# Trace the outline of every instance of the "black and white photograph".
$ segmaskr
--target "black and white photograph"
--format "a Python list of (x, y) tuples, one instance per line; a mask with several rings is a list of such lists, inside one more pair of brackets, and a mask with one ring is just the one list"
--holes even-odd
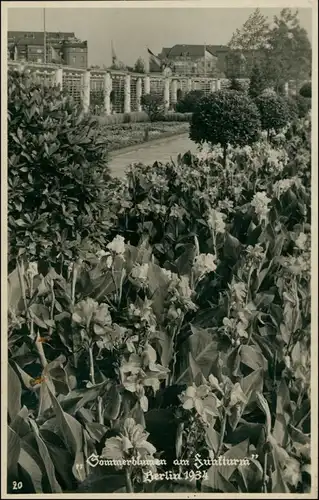
[(1, 2), (2, 70), (1, 266), (2, 376), (2, 498), (236, 498), (261, 497), (317, 498), (318, 287), (317, 88), (317, 5), (310, 2), (257, 2), (243, 2), (93, 1)]

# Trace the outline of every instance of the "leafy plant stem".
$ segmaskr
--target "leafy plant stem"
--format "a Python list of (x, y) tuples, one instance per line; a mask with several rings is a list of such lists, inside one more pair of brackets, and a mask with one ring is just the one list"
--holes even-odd
[(101, 397), (99, 395), (98, 397), (98, 421), (102, 426), (104, 423), (103, 413), (103, 409), (102, 405), (103, 401)]
[(264, 457), (263, 471), (262, 488), (262, 493), (267, 493), (267, 475), (268, 459), (268, 455), (266, 451)]
[[(41, 341), (40, 343), (40, 336), (38, 332), (37, 335), (35, 344), (39, 355), (39, 356), (43, 369), (48, 364), (44, 351), (43, 346)], [(33, 325), (33, 321), (31, 318), (30, 327), (30, 333), (33, 333), (34, 323)]]
[(225, 411), (222, 419), (220, 436), (220, 440), (217, 452), (217, 458), (221, 453), (221, 452), (223, 445), (225, 433), (226, 428), (227, 416)]
[(76, 263), (73, 264), (72, 275), (72, 282), (71, 295), (71, 299), (73, 306), (75, 303), (75, 288), (77, 277), (77, 270)]
[(132, 484), (130, 471), (127, 467), (125, 470), (125, 471), (126, 489), (128, 493), (134, 493), (133, 485)]
[(90, 379), (92, 384), (95, 385), (95, 374), (94, 367), (93, 350), (93, 346), (90, 346), (89, 349), (89, 354), (90, 372)]

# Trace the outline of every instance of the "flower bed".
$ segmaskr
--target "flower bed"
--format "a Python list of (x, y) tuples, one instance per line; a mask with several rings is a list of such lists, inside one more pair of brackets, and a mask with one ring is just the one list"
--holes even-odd
[[(100, 130), (103, 136), (105, 134), (105, 144), (108, 151), (112, 151), (139, 144), (151, 140), (163, 138), (188, 132), (189, 128), (189, 122), (167, 122), (143, 123), (130, 123), (118, 125), (100, 125)], [(147, 140), (145, 136), (146, 129), (148, 135)]]
[(61, 244), (57, 257), (64, 265), (49, 266), (20, 257), (15, 271), (9, 276), (9, 390), (8, 394), (9, 432), (8, 485), (21, 480), (23, 493), (99, 492), (165, 493), (169, 492), (252, 493), (308, 493), (310, 486), (310, 187), (310, 120), (302, 120), (269, 143), (264, 138), (250, 147), (228, 148), (226, 168), (222, 167), (223, 151), (217, 147), (205, 155), (179, 157), (177, 163), (131, 166), (124, 180), (115, 180), (105, 185), (105, 199), (109, 200), (104, 221), (105, 247), (87, 239), (77, 241), (77, 258), (71, 258)]

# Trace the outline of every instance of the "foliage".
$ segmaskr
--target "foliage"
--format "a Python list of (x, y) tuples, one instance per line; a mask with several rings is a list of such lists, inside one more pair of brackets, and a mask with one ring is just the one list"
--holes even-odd
[(21, 73), (15, 70), (8, 73), (8, 199), (9, 261), (14, 267), (17, 256), (23, 253), (29, 258), (45, 259), (52, 265), (62, 265), (77, 257), (81, 245), (96, 241), (103, 245), (105, 228), (103, 214), (107, 200), (103, 187), (109, 178), (109, 172), (107, 167), (105, 146), (96, 121), (88, 116), (84, 116), (81, 109), (57, 87), (45, 87), (33, 80), (31, 75), (26, 71)]
[(277, 91), (282, 84), (290, 80), (301, 80), (309, 78), (312, 64), (311, 45), (306, 30), (300, 26), (300, 22), (298, 18), (298, 11), (294, 12), (290, 9), (286, 8), (281, 11), (280, 16), (274, 16), (271, 27), (267, 18), (257, 9), (247, 20), (241, 28), (236, 30), (228, 44), (232, 53), (240, 53), (246, 58), (246, 70), (250, 71), (254, 64), (258, 61), (269, 84), (273, 85)]
[(250, 96), (250, 97), (254, 98), (257, 97), (267, 88), (268, 84), (263, 72), (258, 64), (254, 65), (254, 66), (252, 70), (248, 92)]
[[(105, 241), (97, 248), (81, 248), (65, 274), (56, 270), (40, 255), (21, 255), (8, 279), (8, 482), (8, 493), (15, 493), (13, 485), (21, 484), (20, 494), (103, 493), (227, 493), (302, 494), (310, 492), (311, 477), (310, 438), (310, 363), (311, 125), (309, 118), (296, 121), (269, 142), (262, 137), (251, 145), (229, 146), (227, 165), (223, 164), (223, 148), (215, 146), (209, 151), (179, 157), (175, 163), (131, 166), (123, 180), (101, 184), (108, 202), (105, 217)], [(167, 482), (157, 475), (171, 472), (177, 475)]]
[(231, 78), (230, 87), (229, 85), (229, 90), (232, 90), (240, 92), (244, 92), (244, 89), (241, 83), (235, 78)]
[(145, 69), (145, 61), (140, 57), (139, 57), (136, 62), (134, 66), (134, 72), (142, 74), (146, 72)]
[(193, 113), (183, 112), (170, 112), (166, 114), (165, 114), (163, 118), (164, 118), (164, 121), (169, 121), (167, 122), (173, 121), (180, 122), (180, 121), (184, 122), (188, 122), (191, 120), (192, 114)]
[(226, 77), (230, 79), (236, 78), (240, 78), (246, 76), (247, 70), (247, 60), (242, 51), (238, 50), (230, 50), (227, 54), (225, 59), (226, 63)]
[(143, 108), (147, 113), (149, 117), (150, 121), (155, 121), (160, 119), (164, 113), (164, 105), (162, 97), (160, 96), (161, 95), (149, 93), (151, 94), (146, 94), (142, 95), (141, 100), (141, 104)]
[(263, 129), (269, 132), (273, 130), (277, 132), (281, 129), (286, 126), (290, 118), (290, 111), (286, 99), (278, 95), (274, 94), (270, 94), (266, 95), (261, 95), (254, 100), (258, 108), (260, 114), (261, 120), (261, 124)]
[(280, 16), (274, 16), (274, 24), (268, 40), (269, 46), (267, 53), (267, 71), (276, 88), (283, 82), (291, 80), (300, 80), (309, 78), (312, 64), (312, 51), (310, 42), (306, 30), (300, 26), (300, 22), (298, 18), (298, 11), (292, 12), (291, 9), (286, 8), (281, 11)]
[(289, 107), (292, 114), (292, 118), (297, 117), (302, 118), (306, 117), (311, 109), (311, 100), (308, 98), (303, 97), (300, 95), (296, 95), (288, 98), (287, 102)]
[(198, 103), (204, 96), (204, 92), (200, 90), (193, 90), (186, 93), (181, 100), (178, 101), (176, 105), (176, 111), (180, 113), (190, 113), (194, 112)]
[(221, 144), (224, 151), (224, 166), (226, 161), (226, 150), (228, 144), (237, 145), (250, 144), (257, 140), (260, 124), (258, 111), (254, 103), (245, 95), (241, 95), (236, 91), (229, 90), (225, 91), (218, 91), (202, 98), (193, 114), (190, 129), (190, 138), (201, 145), (205, 141), (211, 144)]
[(301, 88), (299, 92), (300, 95), (305, 98), (311, 98), (312, 96), (312, 87), (311, 82), (306, 82)]
[(231, 39), (228, 45), (233, 50), (245, 51), (256, 50), (264, 48), (267, 42), (269, 30), (269, 23), (267, 18), (261, 12), (258, 7), (249, 17), (242, 27), (242, 28), (236, 30)]

